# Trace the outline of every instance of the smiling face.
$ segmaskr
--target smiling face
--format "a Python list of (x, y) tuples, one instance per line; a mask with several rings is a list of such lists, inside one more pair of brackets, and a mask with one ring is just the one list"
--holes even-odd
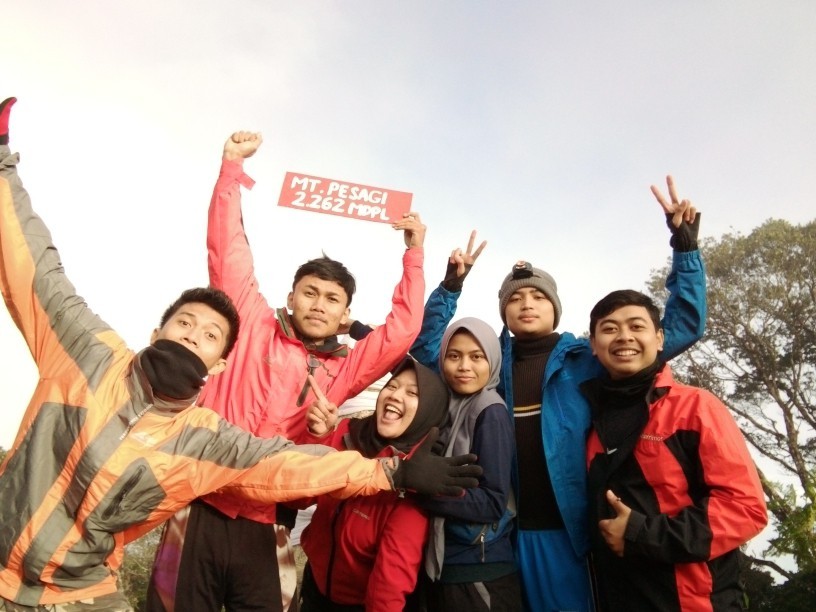
[(406, 368), (389, 380), (380, 392), (377, 399), (375, 411), (378, 434), (387, 439), (394, 439), (400, 437), (407, 429), (413, 421), (416, 415), (419, 403), (419, 392), (416, 373), (413, 368)]
[(299, 280), (288, 297), (287, 304), (292, 313), (292, 320), (295, 327), (301, 335), (319, 345), (327, 338), (336, 334), (340, 325), (348, 322), (349, 310), (348, 305), (349, 301), (348, 296), (342, 286), (336, 281), (324, 280), (314, 275), (306, 275)]
[(197, 302), (190, 302), (184, 304), (170, 316), (163, 326), (153, 331), (151, 338), (151, 344), (160, 339), (170, 340), (180, 343), (199, 357), (204, 363), (208, 370), (208, 374), (216, 374), (222, 372), (226, 365), (226, 361), (222, 356), (225, 348), (230, 327), (226, 318), (221, 314), (208, 305)]
[(522, 287), (514, 292), (509, 299), (504, 312), (507, 326), (511, 333), (518, 338), (525, 339), (534, 339), (546, 336), (553, 332), (555, 315), (553, 305), (544, 292), (534, 287)]
[(657, 357), (658, 352), (662, 350), (664, 337), (662, 329), (657, 329), (647, 309), (642, 306), (626, 305), (597, 320), (590, 341), (592, 350), (601, 362), (613, 380), (629, 377), (651, 365)]
[(474, 336), (466, 330), (462, 330), (455, 333), (448, 343), (442, 364), (443, 376), (450, 388), (456, 393), (463, 395), (469, 395), (481, 391), (488, 383), (490, 376), (490, 364), (484, 351)]

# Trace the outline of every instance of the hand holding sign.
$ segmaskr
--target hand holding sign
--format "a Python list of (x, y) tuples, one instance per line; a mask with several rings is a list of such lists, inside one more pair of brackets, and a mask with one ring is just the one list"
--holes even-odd
[(404, 241), (407, 248), (423, 246), (427, 227), (422, 223), (418, 213), (414, 212), (404, 213), (403, 218), (392, 225), (395, 230), (400, 230), (404, 231)]
[(317, 399), (311, 403), (307, 410), (306, 416), (307, 422), (307, 426), (312, 433), (319, 436), (326, 434), (334, 428), (338, 420), (339, 414), (338, 407), (329, 401), (317, 384), (313, 376), (309, 374), (306, 379)]
[(263, 138), (260, 132), (239, 131), (232, 134), (225, 143), (223, 153), (223, 159), (229, 161), (237, 159), (245, 159), (251, 157), (258, 149), (263, 142)]

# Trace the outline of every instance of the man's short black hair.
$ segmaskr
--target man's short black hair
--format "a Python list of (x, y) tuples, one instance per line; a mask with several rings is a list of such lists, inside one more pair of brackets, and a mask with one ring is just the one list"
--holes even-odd
[(230, 297), (224, 292), (218, 289), (210, 287), (186, 289), (165, 311), (161, 317), (160, 328), (164, 326), (173, 315), (184, 305), (190, 303), (201, 303), (208, 306), (223, 316), (229, 324), (225, 347), (220, 357), (226, 358), (232, 350), (236, 342), (240, 326), (240, 317)]
[(609, 315), (613, 312), (625, 306), (640, 306), (646, 309), (653, 323), (656, 331), (661, 329), (660, 312), (658, 308), (650, 297), (640, 292), (633, 290), (617, 290), (610, 293), (599, 301), (592, 309), (590, 315), (590, 323), (589, 332), (591, 337), (595, 337), (595, 326), (599, 320)]
[(297, 270), (295, 274), (292, 286), (293, 290), (299, 281), (304, 277), (310, 275), (316, 276), (322, 280), (336, 282), (343, 288), (347, 295), (347, 307), (351, 304), (352, 298), (356, 288), (356, 282), (354, 277), (343, 264), (330, 258), (324, 254), (322, 257), (310, 260), (300, 266)]

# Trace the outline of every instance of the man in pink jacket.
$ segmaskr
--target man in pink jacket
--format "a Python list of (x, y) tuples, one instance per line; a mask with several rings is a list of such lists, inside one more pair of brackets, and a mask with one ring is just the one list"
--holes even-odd
[[(236, 132), (225, 143), (221, 170), (210, 205), (207, 236), (210, 285), (226, 292), (235, 303), (241, 318), (241, 333), (226, 371), (210, 378), (199, 400), (233, 423), (261, 437), (282, 436), (297, 442), (305, 431), (305, 410), (314, 397), (305, 379), (310, 372), (328, 399), (338, 405), (382, 377), (404, 357), (419, 332), (422, 320), (425, 288), (423, 270), (425, 227), (414, 212), (393, 224), (393, 228), (404, 231), (403, 275), (393, 294), (392, 309), (384, 323), (350, 349), (337, 341), (337, 333), (350, 327), (349, 309), (356, 281), (342, 264), (325, 256), (305, 262), (296, 272), (286, 308), (272, 309), (260, 292), (241, 214), (241, 186), (251, 188), (255, 182), (243, 171), (243, 161), (257, 151), (263, 140), (259, 133)], [(193, 504), (188, 513), (182, 512), (167, 524), (156, 559), (149, 597), (150, 610), (171, 609), (205, 611), (248, 609), (275, 611), (296, 609), (296, 576), (288, 539), (295, 512), (285, 507), (259, 504), (217, 492)]]

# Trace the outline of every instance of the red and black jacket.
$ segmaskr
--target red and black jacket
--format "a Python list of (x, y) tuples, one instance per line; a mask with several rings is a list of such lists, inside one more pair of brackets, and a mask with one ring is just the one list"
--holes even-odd
[[(596, 396), (592, 401), (594, 428), (590, 435), (587, 452), (591, 531), (593, 538), (593, 557), (597, 574), (602, 610), (722, 610), (739, 609), (738, 555), (740, 546), (759, 533), (767, 523), (767, 511), (758, 474), (739, 428), (723, 403), (708, 391), (675, 383), (668, 365), (658, 371), (642, 412), (627, 411), (631, 434), (613, 449), (604, 444), (605, 419), (613, 418)], [(615, 516), (604, 495), (610, 489), (632, 510), (626, 529), (623, 558), (613, 555), (600, 534), (597, 521)]]

